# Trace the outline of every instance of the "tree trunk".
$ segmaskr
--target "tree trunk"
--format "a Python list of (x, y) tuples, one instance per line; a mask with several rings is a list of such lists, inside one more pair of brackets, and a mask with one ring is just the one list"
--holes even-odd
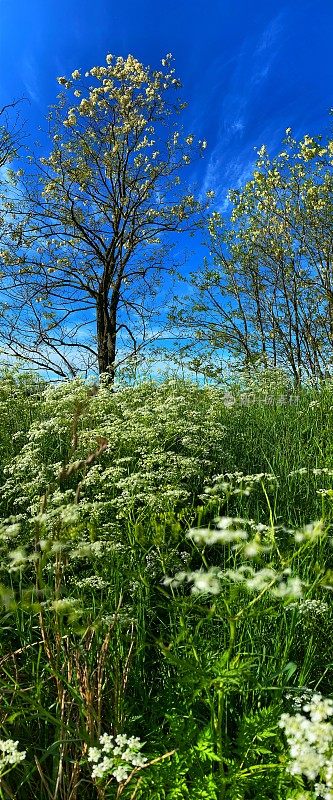
[(117, 313), (118, 297), (112, 297), (109, 304), (107, 298), (102, 294), (98, 297), (96, 310), (97, 324), (97, 338), (98, 364), (99, 374), (104, 376), (107, 383), (114, 384), (115, 374), (116, 344), (117, 326)]

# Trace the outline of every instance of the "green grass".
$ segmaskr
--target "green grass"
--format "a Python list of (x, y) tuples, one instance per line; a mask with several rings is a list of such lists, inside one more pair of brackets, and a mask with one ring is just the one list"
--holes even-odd
[[(263, 375), (251, 400), (235, 391), (234, 405), (225, 404), (223, 389), (174, 380), (95, 392), (79, 381), (52, 387), (8, 373), (0, 381), (1, 414), (0, 447), (1, 638), (0, 642), (1, 740), (16, 739), (27, 757), (4, 773), (0, 783), (1, 796), (29, 800), (90, 800), (104, 798), (183, 800), (288, 800), (300, 791), (310, 799), (312, 786), (287, 773), (288, 751), (278, 720), (306, 690), (330, 696), (333, 664), (331, 588), (331, 569), (333, 388), (305, 389), (288, 399), (284, 388)], [(92, 780), (88, 751), (103, 733), (140, 737), (148, 766), (135, 770), (129, 780)], [(216, 532), (216, 518), (226, 516), (243, 520), (228, 527), (231, 542), (208, 545), (206, 533), (197, 541), (187, 535), (190, 528), (207, 528)], [(232, 579), (245, 564), (257, 576), (263, 569), (275, 570), (272, 585), (265, 578), (257, 590), (249, 589), (248, 580)], [(287, 582), (297, 577), (302, 581), (302, 597), (294, 596)], [(307, 523), (323, 520), (320, 529), (297, 534)], [(218, 591), (192, 591), (210, 580)], [(241, 548), (251, 543), (257, 548), (255, 556)]]

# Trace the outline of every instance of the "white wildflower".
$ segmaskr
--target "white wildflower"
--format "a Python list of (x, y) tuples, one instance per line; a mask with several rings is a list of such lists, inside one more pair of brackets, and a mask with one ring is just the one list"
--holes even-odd
[(319, 617), (321, 618), (328, 613), (329, 609), (328, 604), (324, 601), (317, 599), (305, 599), (300, 603), (298, 605), (298, 611), (299, 617), (304, 618), (309, 618), (313, 620), (313, 618)]
[(216, 595), (220, 593), (221, 589), (220, 582), (214, 570), (203, 571), (199, 570), (191, 573), (190, 579), (193, 585), (191, 591), (195, 594), (203, 593), (204, 594), (211, 594)]
[(95, 575), (81, 579), (80, 581), (75, 581), (75, 586), (79, 588), (86, 589), (84, 588), (95, 590), (107, 588), (109, 585), (109, 583), (99, 576)]
[(288, 770), (292, 775), (301, 775), (311, 782), (316, 781), (314, 788), (315, 797), (328, 798), (333, 797), (333, 726), (329, 719), (333, 714), (333, 700), (324, 698), (319, 694), (314, 694), (311, 699), (303, 705), (303, 710), (308, 716), (298, 713), (293, 716), (288, 714), (283, 714), (280, 719), (279, 725), (283, 728), (289, 745), (290, 759)]
[(221, 587), (219, 577), (219, 572), (214, 566), (207, 571), (201, 570), (190, 572), (183, 571), (177, 572), (173, 578), (166, 576), (163, 581), (164, 585), (177, 588), (180, 585), (185, 582), (192, 583), (191, 591), (195, 594), (199, 593), (216, 595), (220, 593)]
[(124, 767), (125, 766), (119, 765), (112, 773), (113, 777), (115, 778), (118, 783), (120, 783), (125, 780), (126, 780), (129, 775), (129, 771), (128, 768)]
[(277, 586), (272, 588), (271, 593), (274, 596), (283, 599), (293, 598), (297, 598), (302, 596), (302, 584), (301, 580), (297, 577), (288, 577), (286, 581), (281, 581)]
[(100, 750), (96, 747), (90, 747), (88, 751), (88, 761), (91, 762), (98, 762), (98, 761), (100, 757)]
[(251, 540), (243, 547), (242, 552), (245, 558), (252, 558), (256, 557), (259, 553), (261, 553), (263, 548), (262, 547), (259, 543), (254, 540)]
[(113, 737), (111, 735), (104, 733), (100, 738), (99, 740), (103, 750), (106, 752), (110, 752), (114, 745), (113, 741)]
[(207, 528), (190, 529), (187, 534), (187, 538), (191, 538), (194, 542), (209, 545), (217, 543), (226, 544), (248, 538), (248, 535), (245, 530), (239, 529), (234, 530), (230, 527), (239, 520), (227, 517), (218, 518), (216, 529), (205, 529)]
[(78, 609), (79, 600), (69, 597), (68, 598), (64, 597), (65, 598), (56, 599), (50, 602), (50, 608), (58, 614), (71, 614)]
[(25, 759), (26, 755), (26, 751), (18, 751), (18, 742), (11, 739), (5, 740), (0, 740), (0, 776), (5, 771), (6, 767), (10, 767), (16, 765)]
[(303, 542), (304, 540), (308, 540), (313, 541), (321, 536), (325, 533), (323, 521), (322, 520), (318, 520), (304, 526), (293, 534), (296, 542), (299, 543)]
[(102, 748), (94, 747), (89, 748), (88, 755), (88, 760), (94, 764), (92, 771), (92, 778), (102, 779), (111, 775), (119, 783), (126, 780), (134, 768), (141, 768), (146, 764), (147, 760), (140, 752), (143, 744), (138, 737), (128, 737), (123, 734), (118, 734), (115, 738), (109, 734), (105, 733), (100, 736), (99, 741)]

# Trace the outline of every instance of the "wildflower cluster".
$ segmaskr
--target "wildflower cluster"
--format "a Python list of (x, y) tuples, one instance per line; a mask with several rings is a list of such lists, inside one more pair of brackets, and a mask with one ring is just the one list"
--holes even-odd
[(25, 759), (26, 755), (26, 751), (18, 751), (18, 742), (11, 739), (5, 740), (0, 740), (0, 776), (4, 774), (7, 770), (14, 766), (18, 764)]
[(101, 590), (107, 588), (110, 584), (100, 576), (96, 575), (92, 575), (75, 581), (76, 588), (95, 590)]
[(128, 737), (124, 734), (120, 734), (115, 737), (108, 734), (103, 734), (99, 739), (101, 747), (90, 747), (88, 753), (88, 761), (94, 765), (92, 771), (92, 778), (103, 780), (109, 777), (114, 778), (119, 783), (125, 781), (130, 775), (133, 770), (143, 767), (147, 762), (147, 758), (143, 756), (140, 751), (144, 744), (136, 737)]
[[(121, 521), (135, 510), (140, 509), (140, 516), (147, 511), (160, 513), (167, 509), (184, 505), (192, 493), (202, 488), (204, 477), (212, 473), (220, 461), (226, 429), (221, 420), (219, 391), (210, 386), (200, 390), (184, 383), (168, 381), (163, 385), (144, 384), (134, 389), (122, 388), (112, 394), (102, 386), (97, 395), (89, 398), (84, 383), (78, 380), (67, 385), (49, 388), (42, 394), (46, 418), (33, 423), (19, 452), (5, 468), (6, 477), (2, 490), (2, 497), (14, 514), (11, 525), (16, 523), (15, 510), (25, 511), (25, 518), (29, 518), (32, 511), (38, 515), (41, 496), (49, 484), (53, 487), (48, 496), (47, 514), (38, 517), (41, 545), (46, 553), (58, 541), (60, 528), (72, 542), (71, 556), (102, 553), (106, 545), (120, 546)], [(78, 448), (71, 466), (73, 483), (80, 481), (80, 503), (74, 504), (75, 490), (59, 485), (59, 477), (64, 461), (70, 461), (72, 426), (77, 406), (84, 406)], [(96, 449), (96, 440), (102, 435), (108, 443), (102, 457), (83, 471), (77, 467), (79, 455), (84, 457)], [(83, 535), (93, 518), (99, 533), (95, 539)], [(23, 553), (17, 553), (14, 564), (24, 563)], [(22, 536), (17, 535), (17, 548), (22, 550)]]
[(271, 473), (264, 473), (264, 472), (249, 474), (245, 474), (241, 471), (235, 471), (213, 476), (213, 481), (211, 485), (205, 487), (205, 493), (202, 499), (207, 500), (207, 497), (222, 496), (229, 497), (232, 495), (238, 495), (249, 496), (256, 485), (266, 482), (269, 486), (277, 484), (277, 476)]
[[(222, 545), (225, 549), (223, 570), (216, 566), (198, 570), (178, 571), (173, 577), (165, 576), (164, 585), (176, 588), (185, 583), (191, 584), (191, 593), (221, 594), (224, 585), (237, 586), (241, 589), (261, 596), (266, 593), (274, 598), (286, 601), (292, 609), (296, 607), (300, 614), (300, 620), (313, 612), (312, 621), (321, 618), (328, 612), (328, 606), (324, 601), (314, 600), (302, 600), (304, 584), (301, 578), (293, 572), (292, 566), (286, 566), (276, 542), (276, 536), (282, 532), (291, 536), (300, 547), (313, 545), (319, 537), (324, 537), (327, 532), (321, 520), (305, 525), (300, 530), (288, 529), (283, 526), (266, 525), (250, 519), (235, 517), (219, 517), (214, 519), (214, 526), (208, 527), (191, 528), (185, 536), (199, 547), (205, 548), (214, 545)], [(208, 489), (209, 494), (222, 493), (227, 497), (237, 493), (230, 483), (224, 481), (224, 476), (218, 476), (212, 490)], [(237, 481), (251, 481), (245, 494), (249, 494), (256, 483), (262, 482), (264, 477), (271, 482), (276, 476), (260, 474), (251, 476), (235, 473)], [(259, 562), (254, 567), (248, 560)], [(277, 568), (276, 555), (281, 567)], [(261, 567), (260, 560), (265, 562)], [(228, 473), (229, 480), (232, 473)]]
[(211, 567), (207, 570), (183, 571), (178, 572), (172, 577), (166, 576), (163, 581), (164, 585), (176, 587), (186, 582), (192, 585), (191, 591), (195, 594), (220, 594), (222, 590), (222, 585), (226, 583), (236, 585), (250, 592), (260, 594), (268, 592), (272, 597), (287, 600), (298, 598), (302, 596), (302, 582), (298, 576), (292, 576), (289, 568), (280, 573), (270, 567), (255, 570), (249, 564), (244, 564), (235, 569), (221, 570), (217, 567)]
[(163, 580), (163, 585), (174, 587), (176, 588), (185, 582), (191, 584), (191, 590), (193, 594), (207, 594), (218, 595), (221, 591), (221, 572), (217, 567), (213, 567), (206, 570), (201, 569), (193, 571), (179, 571), (172, 577), (166, 576)]
[[(297, 687), (291, 693), (290, 691), (286, 692), (285, 697), (290, 704), (294, 712), (302, 712), (303, 706), (311, 700), (313, 696), (313, 691), (307, 687), (301, 686), (303, 687)], [(292, 605), (294, 604), (290, 604), (289, 609)]]
[(321, 620), (324, 616), (328, 614), (329, 610), (329, 606), (327, 602), (317, 599), (303, 599), (298, 605), (298, 614), (301, 621), (308, 618), (313, 618)]
[(330, 719), (333, 715), (333, 700), (323, 698), (320, 694), (314, 694), (311, 699), (302, 706), (303, 714), (298, 713), (293, 716), (289, 714), (282, 714), (279, 725), (284, 731), (289, 746), (290, 760), (288, 767), (289, 774), (302, 776), (313, 784), (313, 796), (322, 800), (332, 800), (333, 796), (333, 725)]

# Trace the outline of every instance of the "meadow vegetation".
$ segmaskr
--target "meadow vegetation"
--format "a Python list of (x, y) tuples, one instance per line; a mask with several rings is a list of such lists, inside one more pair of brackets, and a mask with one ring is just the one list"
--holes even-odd
[(2, 798), (52, 800), (135, 800), (297, 800), (333, 797), (333, 705), (331, 699), (333, 648), (330, 636), (332, 625), (332, 383), (294, 389), (281, 372), (256, 371), (255, 375), (225, 388), (173, 379), (97, 388), (78, 379), (56, 385), (5, 371), (0, 381), (0, 469), (1, 623), (0, 652), (0, 793)]

